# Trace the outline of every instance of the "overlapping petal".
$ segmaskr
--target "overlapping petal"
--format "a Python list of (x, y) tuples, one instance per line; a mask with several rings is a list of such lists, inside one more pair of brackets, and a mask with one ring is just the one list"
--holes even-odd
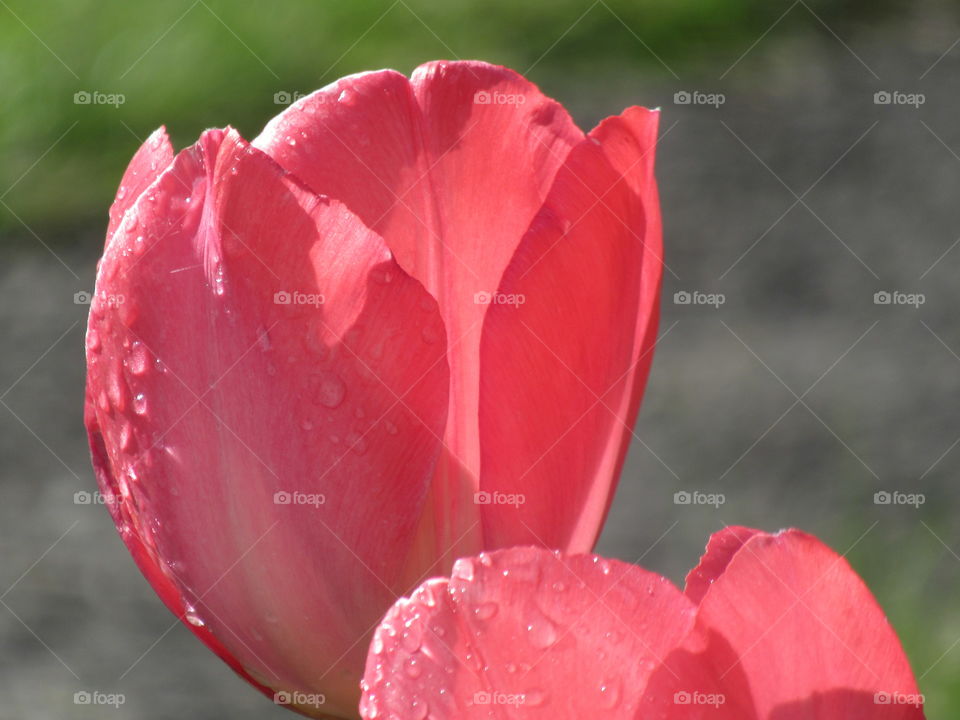
[(652, 165), (658, 113), (635, 109), (604, 123), (571, 152), (558, 174), (548, 197), (517, 250), (499, 285), (499, 302), (491, 305), (486, 316), (481, 351), (480, 433), (482, 461), (481, 491), (522, 499), (521, 504), (492, 503), (484, 517), (485, 536), (493, 547), (532, 543), (582, 552), (590, 551), (602, 526), (629, 442), (655, 343), (662, 264), (658, 206), (643, 194), (655, 193)]
[(357, 699), (356, 674), (365, 654), (365, 635), (404, 585), (402, 555), (411, 547), (445, 424), (448, 380), (443, 327), (436, 304), (418, 282), (398, 268), (384, 244), (340, 202), (316, 196), (232, 131), (207, 131), (196, 146), (183, 151), (127, 211), (102, 260), (88, 334), (88, 423), (99, 479), (120, 529), (145, 572), (164, 592), (164, 600), (207, 640), (212, 635), (242, 669), (264, 687), (326, 695), (326, 705), (303, 710), (350, 715)]
[(666, 580), (635, 566), (587, 555), (567, 556), (532, 547), (517, 547), (458, 561), (451, 578), (431, 580), (392, 608), (376, 632), (368, 659), (361, 713), (364, 717), (451, 718), (525, 717), (534, 718), (581, 717), (612, 718), (629, 717), (638, 710), (639, 693), (663, 657), (692, 627), (694, 605)]
[(368, 660), (361, 711), (364, 717), (422, 718), (427, 708), (431, 717), (583, 717), (745, 720), (846, 720), (850, 718), (923, 719), (922, 699), (900, 644), (871, 594), (845, 560), (810, 535), (793, 530), (773, 535), (745, 528), (729, 528), (715, 536), (683, 595), (663, 578), (626, 564), (586, 555), (568, 556), (533, 548), (517, 548), (461, 561), (450, 580), (434, 580), (394, 606), (376, 632)]
[[(480, 62), (434, 62), (417, 69), (409, 80), (390, 70), (348, 77), (301, 100), (271, 122), (255, 143), (318, 192), (342, 199), (366, 224), (381, 234), (403, 268), (421, 281), (438, 301), (447, 331), (451, 387), (445, 449), (431, 488), (432, 517), (424, 517), (424, 554), (471, 554), (486, 548), (533, 542), (584, 552), (591, 547), (609, 504), (652, 355), (661, 269), (660, 220), (652, 168), (657, 114), (636, 108), (603, 123), (586, 138), (560, 106), (515, 72)], [(481, 502), (496, 492), (528, 499), (519, 515), (508, 505), (475, 503), (479, 491)], [(556, 477), (571, 478), (560, 487)]]
[[(698, 659), (711, 667), (720, 682), (733, 673), (746, 677), (756, 718), (776, 720), (837, 720), (855, 717), (904, 720), (922, 718), (922, 699), (902, 647), (877, 602), (847, 561), (811, 535), (791, 529), (774, 535), (756, 532), (743, 542), (748, 533), (741, 529), (727, 530), (742, 542), (700, 601), (694, 640), (702, 646)], [(712, 634), (722, 635), (723, 648), (709, 642)], [(731, 693), (732, 705), (738, 693)]]

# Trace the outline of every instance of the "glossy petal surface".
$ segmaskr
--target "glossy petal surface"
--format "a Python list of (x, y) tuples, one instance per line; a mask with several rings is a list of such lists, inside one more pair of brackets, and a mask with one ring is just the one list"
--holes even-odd
[[(102, 260), (88, 334), (88, 425), (102, 489), (118, 499), (113, 516), (149, 576), (164, 575), (188, 608), (187, 623), (210, 632), (259, 683), (276, 689), (326, 692), (328, 705), (306, 711), (351, 714), (367, 631), (403, 588), (402, 559), (411, 546), (445, 423), (448, 384), (442, 323), (430, 295), (393, 262), (389, 250), (342, 203), (317, 197), (231, 131), (209, 131), (142, 195), (133, 208), (140, 219), (134, 233), (121, 224)], [(426, 328), (435, 334), (431, 344), (421, 339)]]
[(451, 578), (432, 580), (392, 608), (377, 631), (369, 654), (361, 710), (363, 717), (432, 718), (484, 718), (631, 717), (637, 710), (641, 692), (662, 656), (683, 639), (693, 622), (693, 606), (670, 582), (637, 567), (588, 555), (564, 557), (541, 549), (522, 546), (458, 561)]

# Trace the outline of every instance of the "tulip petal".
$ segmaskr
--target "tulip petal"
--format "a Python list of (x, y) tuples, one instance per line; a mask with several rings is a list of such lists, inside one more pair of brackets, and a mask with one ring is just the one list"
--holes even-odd
[[(659, 676), (647, 694), (669, 695), (669, 687), (710, 694), (720, 685), (727, 698), (725, 712), (750, 702), (754, 709), (748, 712), (736, 711), (732, 717), (772, 720), (834, 720), (841, 718), (923, 719), (922, 699), (898, 639), (870, 592), (844, 559), (810, 535), (792, 529), (775, 535), (729, 528), (712, 541), (706, 557), (726, 558), (726, 566), (702, 596), (695, 629), (682, 650), (671, 655), (666, 662), (681, 679)], [(730, 547), (754, 532), (732, 555), (719, 549)], [(694, 714), (677, 713), (676, 717), (701, 717)]]
[[(543, 95), (532, 83), (507, 68), (476, 62), (435, 62), (419, 67), (410, 79), (421, 110), (424, 166), (410, 195), (418, 198), (417, 215), (424, 220), (414, 232), (385, 235), (400, 264), (423, 282), (440, 304), (450, 343), (451, 395), (445, 444), (447, 451), (438, 468), (432, 492), (436, 526), (446, 531), (437, 536), (437, 550), (456, 556), (502, 545), (488, 536), (474, 497), (480, 486), (483, 437), (478, 426), (482, 376), (486, 371), (480, 353), (484, 317), (492, 307), (485, 301), (495, 290), (523, 235), (545, 200), (559, 168), (583, 136), (561, 105)], [(451, 542), (472, 531), (472, 538), (451, 549)], [(539, 542), (527, 536), (523, 542)]]
[(489, 307), (483, 327), (480, 419), (482, 466), (481, 490), (490, 501), (482, 513), (485, 536), (494, 547), (528, 542), (581, 551), (591, 549), (608, 508), (623, 461), (652, 357), (656, 333), (662, 260), (659, 215), (652, 166), (658, 113), (632, 109), (598, 127), (588, 140), (573, 150), (559, 172), (547, 200), (524, 237), (498, 288), (502, 302)]
[(409, 81), (391, 70), (350, 76), (299, 101), (271, 122), (254, 143), (316, 191), (339, 199), (382, 236), (402, 267), (421, 282), (438, 301), (447, 332), (451, 384), (449, 418), (444, 438), (445, 452), (438, 465), (430, 501), (435, 511), (424, 534), (435, 534), (435, 542), (423, 555), (476, 553), (481, 548), (479, 512), (472, 502), (480, 477), (479, 401), (480, 373), (479, 351), (483, 318), (488, 309), (476, 296), (492, 293), (571, 149), (585, 138), (563, 108), (514, 71), (473, 61), (429, 63), (417, 69)]
[(656, 664), (692, 627), (694, 607), (670, 582), (641, 568), (592, 556), (566, 556), (526, 546), (457, 561), (451, 579), (432, 579), (389, 611), (375, 634), (365, 673), (361, 715), (365, 718), (486, 718), (493, 717), (556, 718), (561, 717), (634, 718), (643, 689)]
[(162, 125), (150, 135), (133, 156), (124, 174), (114, 201), (109, 211), (109, 222), (106, 236), (108, 241), (123, 219), (126, 212), (136, 201), (145, 189), (154, 182), (161, 173), (167, 169), (173, 160), (174, 153), (165, 129)]
[(352, 715), (368, 631), (406, 585), (403, 557), (410, 550), (445, 426), (448, 380), (443, 326), (435, 300), (394, 262), (387, 246), (341, 203), (316, 196), (232, 131), (208, 131), (197, 145), (184, 151), (134, 205), (143, 242), (134, 241), (122, 222), (101, 263), (88, 334), (88, 426), (97, 472), (121, 534), (165, 600), (200, 636), (211, 635), (261, 686), (326, 696), (324, 705), (293, 703), (310, 714)]
[(685, 594), (695, 603), (700, 603), (710, 586), (725, 570), (730, 561), (748, 540), (762, 531), (739, 526), (730, 526), (714, 534), (709, 539), (705, 553), (697, 566), (689, 572), (686, 578)]
[[(344, 204), (369, 227), (385, 237), (393, 226), (392, 217), (395, 212), (408, 213), (401, 199), (415, 181), (422, 154), (419, 132), (419, 110), (407, 78), (391, 69), (347, 76), (299, 100), (270, 121), (252, 144), (267, 153), (279, 164), (316, 192), (335, 198)], [(405, 215), (398, 224), (404, 229), (413, 221), (412, 217)]]

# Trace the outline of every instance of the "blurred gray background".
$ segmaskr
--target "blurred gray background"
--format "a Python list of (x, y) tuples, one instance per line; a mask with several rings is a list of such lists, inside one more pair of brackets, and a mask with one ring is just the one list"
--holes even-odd
[[(268, 11), (204, 0), (135, 8), (116, 1), (35, 4), (0, 0), (0, 312), (3, 343), (0, 358), (0, 718), (279, 718), (287, 715), (238, 679), (169, 615), (135, 568), (103, 507), (75, 504), (74, 493), (94, 490), (82, 422), (84, 305), (73, 304), (74, 293), (91, 289), (109, 202), (138, 138), (166, 122), (179, 146), (192, 141), (203, 127), (232, 123), (249, 138), (279, 109), (275, 92), (307, 92), (351, 71), (391, 65), (405, 72), (431, 57), (475, 57), (513, 66), (566, 105), (584, 128), (632, 103), (664, 108), (657, 164), (663, 205), (667, 265), (660, 342), (626, 469), (598, 552), (643, 564), (680, 582), (712, 532), (728, 524), (804, 528), (845, 554), (871, 587), (900, 635), (927, 699), (929, 718), (960, 713), (960, 491), (960, 420), (956, 405), (960, 383), (960, 246), (960, 9), (951, 3), (922, 0), (913, 3), (693, 1), (669, 9), (654, 2), (570, 1), (525, 3), (358, 2), (345, 7), (290, 1)], [(123, 692), (122, 708), (75, 705), (75, 691)], [(94, 90), (127, 96), (120, 107), (75, 105), (74, 92)], [(677, 492), (721, 493), (720, 507), (676, 504)], [(921, 505), (876, 504), (877, 492), (923, 493)], [(673, 302), (683, 292), (724, 300), (716, 306)], [(900, 293), (890, 305), (874, 302), (877, 292)], [(917, 295), (915, 306), (895, 301)]]

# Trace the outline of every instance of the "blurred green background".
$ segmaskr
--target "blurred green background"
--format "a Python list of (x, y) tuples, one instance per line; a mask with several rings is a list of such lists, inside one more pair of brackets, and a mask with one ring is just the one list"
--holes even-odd
[[(207, 0), (161, 3), (96, 2), (92, 0), (32, 2), (5, 0), (0, 23), (0, 82), (4, 103), (0, 116), (0, 185), (10, 186), (43, 155), (43, 171), (26, 177), (4, 198), (26, 224), (37, 230), (74, 228), (78, 222), (98, 223), (137, 140), (165, 122), (178, 147), (192, 142), (203, 128), (232, 124), (250, 139), (278, 109), (273, 96), (279, 91), (308, 92), (352, 72), (388, 66), (407, 73), (422, 62), (437, 58), (480, 58), (525, 71), (553, 95), (572, 84), (589, 84), (596, 72), (669, 72), (661, 61), (682, 70), (726, 51), (746, 48), (790, 6), (764, 0), (679, 0), (667, 3), (650, 0), (559, 0), (518, 3), (511, 0), (428, 2), (414, 0), (333, 2), (281, 0), (271, 4)], [(831, 26), (875, 18), (890, 2), (812, 0), (809, 4)], [(77, 91), (124, 95), (124, 105), (75, 105)], [(781, 32), (807, 20), (798, 12), (777, 24)], [(18, 224), (11, 211), (0, 215), (2, 227)]]
[[(73, 492), (93, 489), (81, 418), (85, 306), (72, 303), (73, 293), (91, 287), (109, 205), (127, 161), (148, 132), (165, 123), (178, 147), (191, 143), (205, 127), (232, 124), (250, 140), (281, 108), (276, 93), (307, 93), (348, 73), (383, 67), (406, 71), (435, 58), (476, 58), (515, 67), (568, 107), (584, 128), (632, 103), (663, 107), (663, 137), (657, 152), (666, 230), (667, 264), (661, 342), (622, 484), (598, 550), (651, 567), (680, 583), (709, 534), (726, 524), (803, 527), (844, 553), (873, 589), (903, 641), (934, 718), (960, 715), (960, 547), (956, 394), (960, 389), (960, 327), (957, 322), (960, 220), (960, 93), (960, 15), (954, 3), (850, 0), (529, 0), (368, 2), (180, 0), (165, 3), (0, 0), (0, 311), (4, 341), (0, 357), (0, 491), (0, 591), (14, 585), (0, 613), (0, 718), (286, 716), (237, 680), (164, 611), (120, 545), (104, 508), (73, 505)], [(127, 693), (124, 709), (76, 707), (71, 694), (86, 687)], [(919, 311), (877, 306), (870, 299), (881, 289), (925, 292), (927, 301)], [(676, 507), (672, 493), (682, 489), (724, 493), (729, 501), (721, 509)], [(674, 291), (724, 292), (727, 302), (718, 310), (674, 305)], [(926, 494), (921, 508), (877, 507), (872, 494), (893, 489)], [(921, 108), (877, 106), (874, 92), (923, 92)], [(675, 104), (675, 92), (724, 92), (720, 108)], [(123, 94), (122, 105), (76, 104), (76, 93)]]

